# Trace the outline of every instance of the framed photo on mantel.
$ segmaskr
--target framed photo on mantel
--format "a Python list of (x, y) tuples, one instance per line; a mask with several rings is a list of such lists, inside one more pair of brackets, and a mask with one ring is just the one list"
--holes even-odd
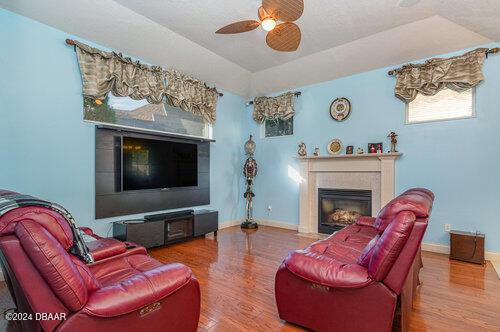
[(383, 153), (383, 143), (381, 142), (379, 143), (368, 143), (368, 153)]

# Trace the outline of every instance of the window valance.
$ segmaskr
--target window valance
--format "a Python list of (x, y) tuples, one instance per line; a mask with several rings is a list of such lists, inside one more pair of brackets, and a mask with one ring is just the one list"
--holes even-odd
[(287, 120), (291, 118), (295, 115), (294, 105), (293, 104), (295, 93), (293, 92), (288, 92), (276, 97), (258, 97), (254, 99), (254, 106), (253, 119), (259, 123), (263, 123), (267, 119), (278, 120), (276, 119)]
[(482, 69), (484, 60), (488, 51), (488, 48), (479, 48), (462, 55), (449, 58), (436, 58), (430, 59), (422, 64), (409, 64), (393, 71), (397, 79), (395, 90), (395, 95), (406, 103), (413, 101), (416, 97), (418, 93), (428, 96), (433, 96), (445, 88), (460, 92), (474, 87), (484, 80)]
[(83, 95), (96, 99), (104, 99), (111, 91), (115, 96), (128, 97), (137, 100), (145, 99), (152, 104), (161, 104), (165, 96), (168, 103), (181, 109), (203, 117), (206, 122), (215, 123), (217, 99), (219, 95), (215, 88), (210, 88), (203, 82), (173, 70), (166, 71), (160, 67), (147, 65), (123, 56), (119, 53), (102, 51), (74, 40), (74, 42), (83, 83)]
[(173, 106), (179, 107), (185, 111), (195, 114), (201, 115), (206, 122), (211, 123), (215, 123), (216, 117), (216, 107), (218, 99), (218, 93), (214, 88), (210, 88), (203, 82), (174, 70), (166, 71), (167, 84), (165, 92), (166, 98), (169, 104)]
[(163, 71), (161, 67), (157, 67), (149, 66), (122, 56), (123, 55), (113, 52), (106, 52), (75, 41), (76, 51), (83, 83), (83, 95), (97, 99), (104, 99), (111, 91), (115, 96), (126, 97), (130, 97), (136, 100), (146, 99), (149, 103), (158, 104), (162, 102), (165, 89), (165, 83)]

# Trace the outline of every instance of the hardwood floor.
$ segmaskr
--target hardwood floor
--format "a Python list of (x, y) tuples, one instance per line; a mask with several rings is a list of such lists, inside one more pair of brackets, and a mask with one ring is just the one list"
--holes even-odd
[[(305, 247), (316, 239), (299, 236), (293, 231), (261, 226), (257, 232), (247, 235), (238, 227), (232, 227), (219, 231), (218, 238), (208, 237), (164, 248), (152, 250), (151, 255), (163, 262), (183, 262), (192, 268), (200, 283), (202, 298), (202, 306), (199, 331), (300, 331), (299, 327), (280, 321), (278, 316), (274, 298), (274, 275), (280, 263), (289, 250)], [(484, 266), (449, 260), (446, 255), (424, 252), (423, 257), (424, 267), (421, 273), (422, 286), (419, 287), (414, 305), (415, 311), (410, 324), (413, 331), (479, 331), (483, 330), (500, 331), (500, 280), (489, 262)]]
[[(221, 230), (216, 238), (210, 236), (163, 248), (151, 250), (151, 255), (164, 263), (181, 262), (191, 267), (200, 283), (201, 289), (201, 313), (199, 331), (302, 331), (301, 328), (279, 320), (274, 299), (274, 274), (281, 261), (289, 250), (305, 247), (316, 239), (299, 236), (293, 231), (261, 226), (259, 230), (251, 234), (245, 233), (237, 226)], [(419, 287), (414, 305), (414, 313), (410, 326), (413, 331), (500, 331), (500, 280), (489, 262), (484, 266), (449, 260), (446, 255), (423, 252), (424, 267), (420, 273), (423, 284)], [(0, 304), (2, 311), (12, 306), (6, 287), (0, 285)], [(0, 321), (0, 329), (5, 330), (5, 321)], [(8, 331), (16, 331), (14, 327), (10, 326)]]

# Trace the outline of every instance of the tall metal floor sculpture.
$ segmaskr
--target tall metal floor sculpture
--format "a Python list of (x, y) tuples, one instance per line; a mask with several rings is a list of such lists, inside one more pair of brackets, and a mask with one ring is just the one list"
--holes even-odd
[(257, 222), (253, 218), (253, 198), (256, 196), (253, 192), (253, 183), (254, 179), (257, 174), (257, 161), (253, 158), (256, 146), (254, 140), (253, 142), (251, 134), (249, 139), (245, 144), (245, 152), (248, 157), (244, 165), (243, 172), (245, 178), (246, 186), (246, 190), (244, 196), (246, 203), (245, 210), (246, 208), (246, 216), (245, 221), (241, 223), (241, 228), (249, 229), (253, 229), (258, 227)]

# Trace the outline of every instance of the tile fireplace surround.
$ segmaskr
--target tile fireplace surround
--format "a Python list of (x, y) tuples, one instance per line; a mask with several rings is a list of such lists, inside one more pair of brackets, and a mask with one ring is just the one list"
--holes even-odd
[(299, 225), (298, 232), (303, 233), (318, 233), (318, 188), (334, 189), (372, 190), (372, 214), (375, 216), (383, 206), (393, 198), (395, 194), (395, 161), (403, 154), (399, 153), (380, 153), (382, 154), (341, 155), (312, 157), (299, 157), (300, 175), (302, 179), (300, 186), (300, 202)]

